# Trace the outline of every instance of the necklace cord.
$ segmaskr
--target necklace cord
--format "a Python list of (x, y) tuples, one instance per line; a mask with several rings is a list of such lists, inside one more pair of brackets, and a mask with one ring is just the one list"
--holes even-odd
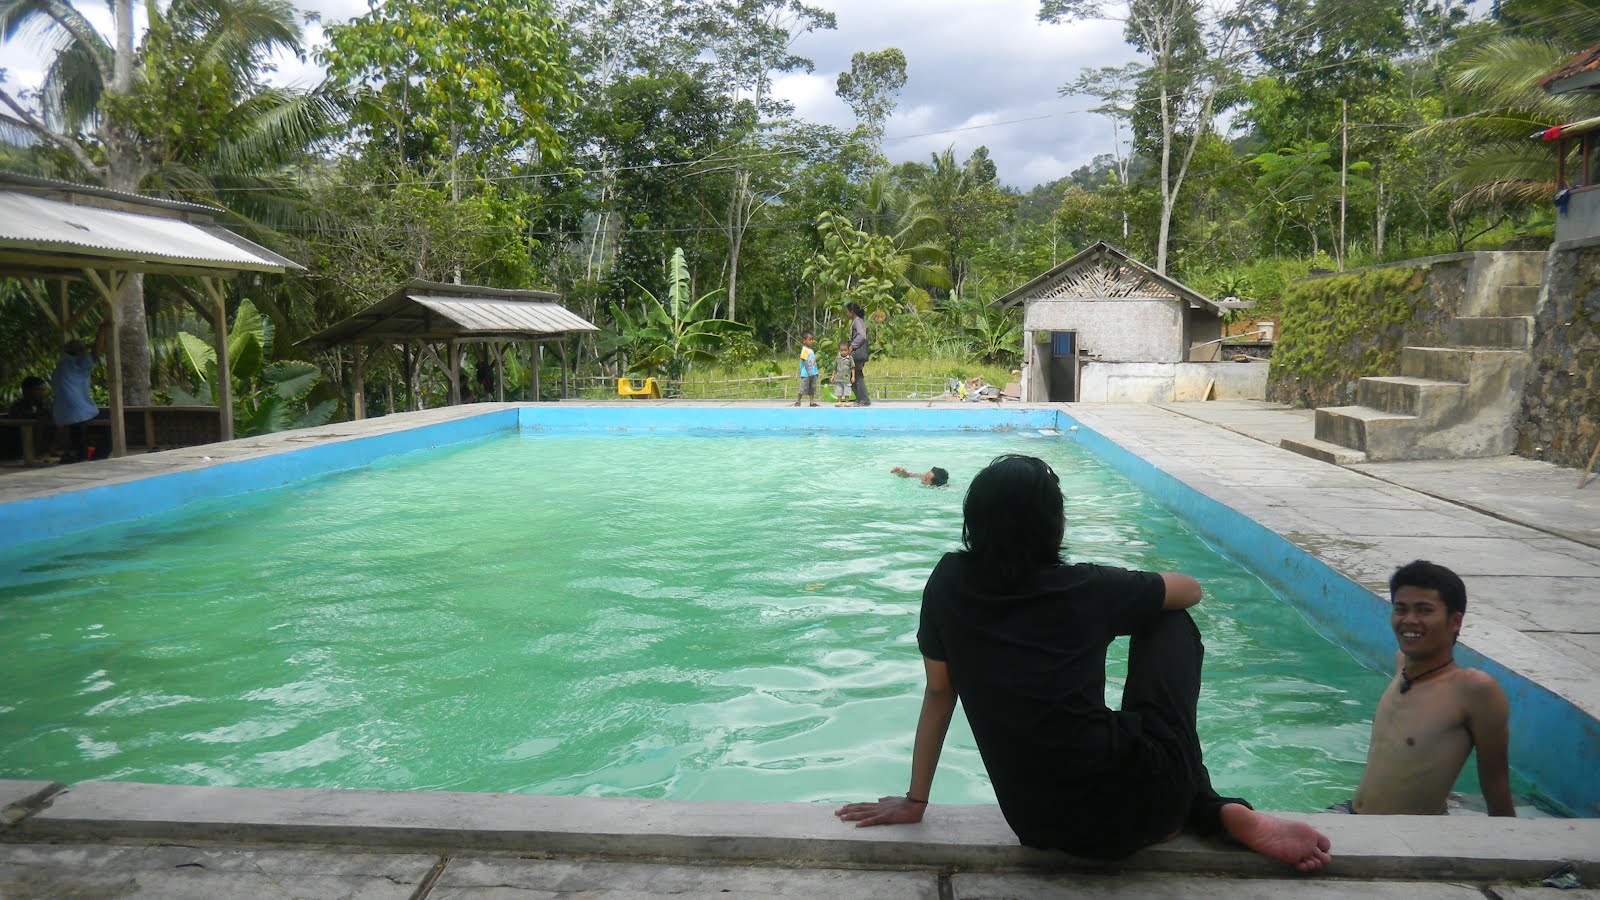
[(1400, 673), (1401, 683), (1398, 693), (1405, 694), (1416, 683), (1454, 663), (1453, 656), (1441, 664), (1425, 671), (1413, 677), (1408, 675), (1404, 670)]

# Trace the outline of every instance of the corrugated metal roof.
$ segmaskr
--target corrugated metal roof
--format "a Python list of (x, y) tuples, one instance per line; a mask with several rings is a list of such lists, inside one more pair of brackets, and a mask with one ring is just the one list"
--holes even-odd
[(524, 338), (541, 339), (571, 332), (593, 332), (599, 329), (559, 303), (560, 295), (552, 292), (493, 288), (412, 280), (372, 305), (298, 342), (305, 347), (326, 347), (348, 342), (367, 343), (446, 340), (451, 338), (506, 339)]
[(458, 324), (466, 332), (556, 334), (570, 332), (590, 332), (599, 330), (594, 325), (558, 304), (502, 299), (456, 297), (410, 294), (410, 299)]
[(225, 240), (202, 226), (184, 219), (75, 204), (12, 190), (0, 190), (0, 248), (72, 253), (92, 250), (95, 255), (209, 268), (278, 271), (299, 266), (233, 234)]
[(131, 206), (202, 214), (208, 216), (224, 214), (226, 210), (213, 205), (138, 194), (58, 179), (0, 170), (0, 190), (19, 190), (27, 193), (51, 195), (58, 194), (92, 200), (104, 200)]

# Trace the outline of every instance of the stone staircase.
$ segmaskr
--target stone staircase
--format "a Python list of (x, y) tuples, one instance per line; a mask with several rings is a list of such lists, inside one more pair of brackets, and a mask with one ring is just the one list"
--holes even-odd
[(1521, 264), (1488, 268), (1483, 277), (1494, 281), (1467, 292), (1460, 314), (1446, 325), (1446, 347), (1409, 346), (1402, 349), (1400, 376), (1363, 377), (1357, 384), (1357, 405), (1321, 408), (1315, 411), (1315, 440), (1282, 439), (1281, 447), (1337, 464), (1402, 460), (1492, 457), (1511, 453), (1515, 445), (1515, 422), (1531, 361), (1534, 319), (1540, 288), (1537, 270)]

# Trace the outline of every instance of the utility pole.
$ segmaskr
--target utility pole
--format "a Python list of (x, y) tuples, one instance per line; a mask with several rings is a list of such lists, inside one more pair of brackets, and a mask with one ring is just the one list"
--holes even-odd
[(1340, 191), (1340, 216), (1337, 269), (1342, 272), (1345, 266), (1346, 250), (1347, 175), (1348, 169), (1348, 117), (1347, 100), (1341, 100), (1341, 168)]

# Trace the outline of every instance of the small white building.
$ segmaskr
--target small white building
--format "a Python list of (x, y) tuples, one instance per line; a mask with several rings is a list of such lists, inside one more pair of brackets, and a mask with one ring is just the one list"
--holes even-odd
[(1226, 305), (1212, 301), (1174, 279), (1161, 275), (1113, 245), (1100, 241), (990, 304), (995, 309), (1024, 306), (1024, 336), (1021, 399), (1026, 402), (1165, 402), (1208, 399), (1265, 399), (1267, 363), (1218, 362), (1224, 311), (1250, 305), (1234, 301)]

